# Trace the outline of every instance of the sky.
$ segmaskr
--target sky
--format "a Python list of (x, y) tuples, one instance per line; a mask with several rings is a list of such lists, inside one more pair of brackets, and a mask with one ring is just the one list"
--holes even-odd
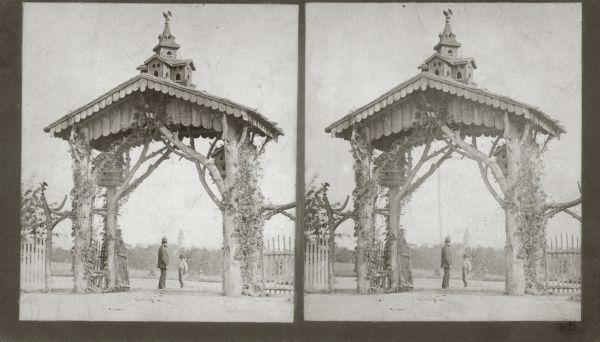
[[(181, 48), (179, 58), (192, 58), (196, 67), (192, 78), (198, 89), (256, 109), (283, 128), (285, 135), (275, 143), (270, 142), (262, 159), (263, 173), (262, 192), (275, 205), (295, 201), (297, 58), (297, 7), (282, 5), (207, 5), (69, 4), (25, 3), (24, 7), (23, 54), (22, 180), (27, 185), (36, 185), (45, 180), (49, 185), (47, 195), (50, 201), (59, 202), (72, 188), (71, 162), (67, 142), (42, 131), (43, 127), (139, 73), (136, 67), (153, 54), (152, 49), (164, 27), (163, 11), (171, 10), (173, 16), (170, 23), (171, 30)], [(222, 242), (221, 214), (200, 185), (193, 163), (173, 157), (158, 168), (129, 198), (120, 214), (119, 223), (125, 242), (134, 245), (159, 243), (163, 234), (175, 243), (180, 230), (184, 232), (187, 245), (220, 249)], [(265, 236), (284, 235), (293, 237), (294, 223), (279, 214), (265, 225)], [(71, 222), (65, 221), (55, 228), (57, 245), (66, 248), (72, 247)]]
[[(563, 202), (580, 196), (577, 184), (581, 177), (581, 4), (419, 4), (307, 4), (306, 80), (306, 180), (331, 183), (330, 200), (340, 202), (353, 191), (354, 182), (349, 142), (325, 133), (324, 128), (350, 111), (367, 103), (404, 81), (418, 74), (418, 66), (433, 53), (433, 49), (444, 26), (443, 9), (450, 8), (454, 12), (451, 25), (461, 45), (460, 52), (463, 57), (474, 57), (478, 67), (474, 73), (474, 80), (480, 87), (539, 108), (565, 126), (567, 133), (550, 143), (544, 158), (545, 168), (543, 183), (550, 200)], [(412, 197), (401, 218), (408, 242), (418, 244), (436, 244), (447, 234), (460, 243), (468, 226), (472, 244), (502, 248), (505, 241), (503, 212), (487, 190), (473, 161), (455, 157), (442, 165), (438, 175), (432, 176)], [(581, 224), (568, 215), (559, 214), (548, 223), (548, 236), (564, 233), (580, 236)], [(353, 223), (348, 221), (338, 229), (342, 235), (336, 243), (354, 249)]]

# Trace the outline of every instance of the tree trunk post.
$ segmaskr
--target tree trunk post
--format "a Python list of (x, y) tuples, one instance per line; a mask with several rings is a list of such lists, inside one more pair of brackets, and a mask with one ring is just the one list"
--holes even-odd
[(48, 222), (50, 227), (46, 233), (45, 242), (45, 292), (51, 292), (51, 270), (52, 248), (52, 222)]
[[(525, 275), (523, 262), (519, 257), (519, 252), (521, 248), (521, 243), (517, 234), (519, 228), (518, 209), (508, 205), (505, 209), (506, 241), (507, 273), (506, 286), (505, 290), (510, 295), (525, 295)], [(508, 203), (516, 203), (513, 189), (516, 184), (521, 165), (521, 133), (514, 122), (508, 120), (504, 120), (509, 127), (505, 127), (505, 133), (507, 152), (507, 170), (506, 183), (508, 191), (505, 192), (505, 201)]]
[[(235, 227), (234, 216), (237, 209), (235, 203), (225, 203), (224, 207), (222, 210), (223, 218), (222, 222), (223, 226), (223, 280), (222, 289), (225, 296), (240, 296), (242, 293), (242, 286), (240, 245), (235, 235)], [(237, 176), (239, 167), (238, 160), (239, 154), (237, 145), (238, 135), (236, 123), (225, 115), (223, 117), (223, 134), (226, 175), (224, 180), (226, 193), (224, 197), (230, 196), (230, 192), (234, 186)]]
[[(327, 259), (328, 265), (328, 289), (329, 293), (334, 293), (335, 278), (334, 274), (335, 256), (335, 222), (332, 223), (334, 224), (330, 223), (330, 227), (328, 240), (328, 261)], [(333, 226), (333, 230), (330, 228)]]
[(400, 188), (399, 184), (393, 184), (389, 190), (389, 219), (391, 239), (389, 242), (389, 254), (391, 270), (391, 290), (395, 292), (399, 290), (400, 284), (400, 253), (399, 248), (400, 226), (401, 203), (401, 199), (399, 195)]
[(87, 287), (87, 281), (85, 271), (85, 259), (84, 254), (88, 251), (91, 237), (93, 213), (93, 207), (96, 186), (91, 174), (91, 149), (89, 145), (89, 133), (87, 129), (83, 127), (73, 127), (70, 140), (72, 161), (72, 166), (74, 186), (72, 193), (73, 203), (72, 208), (74, 215), (73, 222), (74, 252), (74, 291), (78, 293), (83, 293)]
[(107, 213), (106, 220), (105, 233), (107, 253), (108, 286), (108, 290), (114, 288), (116, 279), (115, 254), (115, 240), (117, 221), (117, 212), (118, 208), (116, 194), (117, 189), (113, 186), (108, 186), (106, 194), (106, 207)]
[(368, 258), (371, 257), (370, 252), (373, 246), (373, 238), (375, 203), (377, 194), (376, 187), (376, 182), (373, 182), (372, 165), (372, 154), (373, 150), (364, 131), (362, 134), (355, 130), (355, 139), (351, 140), (353, 151), (356, 187), (354, 191), (355, 209), (355, 232), (357, 240), (356, 257), (357, 267), (357, 290), (359, 294), (367, 294), (369, 287)]

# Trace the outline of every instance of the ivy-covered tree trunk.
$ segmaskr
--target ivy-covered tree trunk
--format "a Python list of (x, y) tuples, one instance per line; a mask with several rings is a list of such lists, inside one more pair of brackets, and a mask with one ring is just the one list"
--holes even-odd
[(400, 235), (400, 218), (402, 201), (398, 195), (400, 188), (398, 184), (392, 185), (389, 190), (389, 223), (390, 225), (389, 230), (390, 234), (389, 247), (389, 253), (391, 273), (391, 291), (398, 291), (401, 284), (400, 257), (399, 243)]
[(328, 247), (328, 293), (334, 293), (335, 281), (335, 275), (334, 271), (335, 263), (335, 222), (330, 222), (329, 224)]
[(246, 256), (247, 258), (246, 264), (247, 263), (248, 280), (247, 289), (245, 290), (245, 294), (251, 296), (258, 296), (262, 295), (261, 278), (261, 266), (260, 262), (261, 252), (259, 246), (253, 246)]
[(45, 291), (50, 293), (51, 289), (51, 270), (52, 250), (52, 241), (53, 243), (52, 234), (52, 228), (50, 223), (49, 228), (46, 233), (45, 242)]
[(367, 294), (370, 287), (370, 264), (372, 256), (372, 250), (374, 246), (375, 212), (375, 208), (377, 193), (377, 182), (373, 179), (372, 164), (372, 154), (373, 150), (365, 135), (355, 132), (355, 138), (351, 141), (353, 150), (355, 179), (355, 188), (353, 192), (355, 211), (355, 235), (357, 239), (356, 257), (357, 281), (357, 291), (361, 294)]
[[(519, 236), (519, 229), (520, 225), (519, 218), (519, 208), (515, 205), (507, 205), (505, 209), (506, 241), (506, 255), (507, 261), (505, 290), (510, 295), (523, 295), (525, 292), (525, 277), (523, 261), (520, 257), (521, 243)], [(521, 148), (520, 133), (515, 124), (511, 123), (505, 131), (507, 151), (507, 168), (506, 185), (509, 190), (505, 194), (505, 203), (518, 203), (514, 189), (517, 183), (521, 167)]]
[(226, 170), (226, 175), (224, 182), (226, 192), (222, 212), (223, 218), (222, 222), (223, 226), (223, 279), (222, 290), (225, 296), (240, 296), (242, 293), (241, 254), (240, 245), (236, 236), (236, 223), (235, 221), (236, 213), (239, 209), (237, 203), (232, 200), (232, 195), (230, 192), (234, 190), (239, 170), (238, 158), (239, 154), (237, 142), (238, 142), (238, 136), (236, 127), (232, 120), (224, 119), (225, 124), (223, 132), (224, 150)]
[(87, 286), (85, 255), (88, 255), (92, 231), (93, 206), (95, 195), (96, 184), (92, 178), (91, 169), (91, 149), (89, 145), (89, 133), (86, 128), (81, 127), (73, 127), (70, 143), (74, 187), (71, 192), (72, 200), (73, 219), (74, 257), (74, 290), (78, 293), (84, 293)]
[(106, 210), (107, 218), (106, 216), (105, 236), (107, 256), (108, 288), (111, 289), (115, 286), (116, 275), (115, 258), (115, 240), (117, 221), (118, 201), (116, 197), (116, 188), (111, 186), (107, 187), (106, 200)]

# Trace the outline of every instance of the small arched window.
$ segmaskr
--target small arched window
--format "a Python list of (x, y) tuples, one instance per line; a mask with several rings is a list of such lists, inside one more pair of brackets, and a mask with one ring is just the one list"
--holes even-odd
[(452, 50), (450, 48), (448, 51), (449, 54), (452, 54)]
[(439, 70), (435, 70), (435, 74), (439, 76)]
[(171, 52), (169, 51), (167, 51), (167, 55), (170, 56), (171, 56)]
[(158, 71), (154, 71), (154, 76), (158, 77)]
[(178, 72), (176, 75), (176, 80), (178, 80), (178, 82), (181, 78), (180, 74)]
[(457, 78), (460, 79), (462, 78), (462, 76), (461, 72), (458, 72), (457, 74)]

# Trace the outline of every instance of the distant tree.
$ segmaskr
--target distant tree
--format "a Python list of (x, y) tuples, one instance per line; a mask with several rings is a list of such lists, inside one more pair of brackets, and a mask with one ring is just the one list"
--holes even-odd
[(335, 262), (342, 263), (354, 263), (355, 253), (354, 255), (354, 250), (349, 250), (348, 248), (344, 247), (336, 247), (335, 258)]

